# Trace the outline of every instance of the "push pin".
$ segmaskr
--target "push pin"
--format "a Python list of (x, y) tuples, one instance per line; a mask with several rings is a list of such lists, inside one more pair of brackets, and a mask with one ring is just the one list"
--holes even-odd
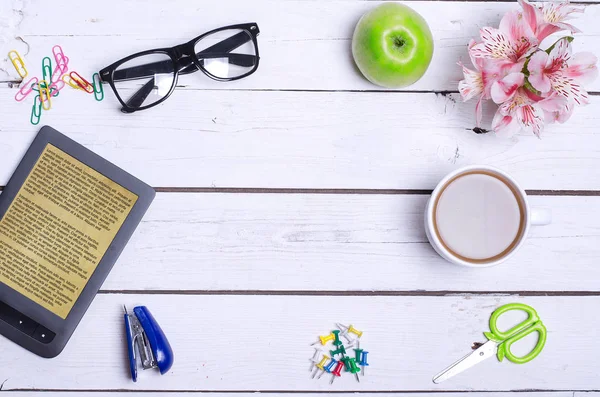
[(355, 353), (355, 359), (357, 363), (360, 363), (361, 359), (361, 354), (362, 356), (363, 349), (358, 348), (354, 348), (356, 349), (353, 349)]
[(359, 367), (357, 366), (356, 359), (354, 358), (348, 358), (347, 362), (349, 367), (349, 372), (355, 375), (356, 380), (360, 383), (360, 380), (357, 373), (361, 371)]
[(333, 358), (331, 358), (330, 362), (325, 366), (324, 367), (324, 371), (316, 378), (319, 379), (320, 379), (324, 373), (331, 373), (333, 368), (338, 362), (338, 361)]
[(319, 341), (317, 341), (311, 344), (312, 347), (314, 345), (320, 343), (323, 345), (327, 345), (325, 344), (329, 341), (335, 340), (336, 337), (335, 336), (333, 332), (326, 336), (319, 336)]
[(338, 323), (336, 323), (337, 326), (348, 333), (352, 333), (356, 335), (359, 339), (362, 336), (363, 332), (364, 331), (360, 331), (353, 327), (352, 323), (348, 326)]
[(342, 344), (342, 343), (339, 338), (340, 330), (332, 330), (334, 331), (331, 331), (333, 335), (334, 333), (334, 339), (333, 344), (334, 346), (338, 346)]
[(321, 371), (325, 371), (324, 368), (325, 365), (330, 358), (326, 355), (323, 355), (323, 357), (320, 361), (320, 362), (315, 365), (316, 368), (314, 374), (313, 372), (312, 378), (314, 379), (318, 372)]
[(339, 354), (343, 355), (347, 353), (346, 352), (345, 347), (342, 345), (341, 345), (335, 350), (330, 350), (330, 353), (332, 357), (338, 354)]
[(333, 384), (335, 377), (341, 377), (341, 373), (343, 366), (344, 368), (344, 364), (342, 361), (338, 361), (333, 371), (331, 371), (332, 375), (332, 377), (330, 383), (331, 384)]
[(311, 362), (309, 369), (309, 372), (313, 372), (312, 371), (314, 364), (318, 362), (319, 361), (319, 357), (322, 352), (319, 348), (314, 348), (315, 351), (311, 359), (308, 360)]
[(366, 375), (365, 374), (365, 367), (369, 365), (367, 361), (367, 359), (368, 351), (363, 351), (362, 353), (362, 357), (359, 363), (359, 364), (362, 368), (362, 376)]

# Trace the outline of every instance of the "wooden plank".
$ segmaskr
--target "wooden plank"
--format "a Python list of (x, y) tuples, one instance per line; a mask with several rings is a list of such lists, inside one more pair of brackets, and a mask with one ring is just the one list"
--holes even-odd
[[(137, 51), (176, 45), (187, 41), (210, 29), (239, 22), (256, 21), (262, 30), (259, 39), (261, 62), (259, 71), (251, 77), (234, 83), (221, 83), (196, 75), (182, 80), (182, 84), (201, 89), (270, 89), (363, 90), (380, 89), (363, 78), (354, 66), (350, 51), (351, 37), (356, 23), (361, 15), (382, 2), (346, 1), (285, 1), (271, 0), (253, 1), (235, 0), (221, 1), (218, 7), (190, 4), (184, 0), (171, 1), (168, 6), (158, 2), (147, 2), (144, 8), (144, 18), (130, 18), (140, 12), (138, 2), (104, 1), (102, 7), (73, 7), (69, 1), (55, 1), (56, 6), (41, 13), (37, 11), (43, 6), (39, 0), (25, 2), (13, 0), (4, 2), (5, 34), (1, 30), (0, 53), (5, 54), (14, 47), (28, 56), (32, 70), (38, 70), (43, 56), (47, 55), (54, 44), (61, 44), (71, 58), (72, 66), (82, 73), (89, 74)], [(435, 40), (436, 50), (429, 70), (422, 80), (403, 90), (457, 90), (457, 82), (462, 78), (461, 69), (455, 64), (460, 60), (469, 63), (466, 48), (469, 39), (477, 37), (480, 27), (497, 26), (501, 17), (505, 12), (519, 8), (516, 2), (443, 2), (415, 1), (408, 4), (422, 14), (429, 23)], [(600, 5), (588, 5), (585, 13), (574, 22), (584, 33), (576, 36), (575, 50), (600, 53), (600, 27), (596, 22), (600, 16)], [(0, 81), (14, 80), (17, 74), (6, 60), (0, 60), (0, 67), (9, 73), (0, 73)], [(600, 80), (590, 85), (589, 90), (600, 91)], [(52, 19), (52, 24), (44, 23)]]
[[(255, 391), (437, 391), (596, 390), (600, 388), (599, 363), (590, 356), (597, 341), (595, 333), (585, 331), (600, 328), (600, 317), (587, 315), (600, 305), (600, 297), (537, 297), (521, 298), (512, 296), (386, 297), (313, 297), (130, 295), (98, 295), (64, 352), (57, 359), (47, 360), (36, 357), (11, 343), (4, 341), (0, 362), (5, 389), (140, 390)], [(470, 351), (471, 343), (484, 340), (482, 332), (488, 329), (488, 316), (499, 305), (516, 301), (534, 306), (549, 330), (547, 343), (542, 355), (527, 365), (515, 365), (508, 362), (499, 363), (493, 358), (440, 385), (431, 383), (432, 376)], [(176, 356), (172, 371), (163, 376), (153, 371), (143, 372), (136, 384), (129, 380), (122, 319), (122, 305), (144, 304), (149, 307), (169, 338)], [(361, 346), (369, 351), (370, 365), (361, 383), (346, 375), (330, 386), (326, 377), (317, 381), (308, 377), (308, 360), (313, 350), (309, 345), (317, 335), (330, 331), (334, 321), (351, 322), (364, 331)], [(525, 353), (525, 346), (515, 347), (516, 354)]]
[[(455, 95), (333, 92), (325, 93), (208, 91), (177, 90), (164, 106), (130, 115), (120, 114), (113, 98), (99, 103), (82, 92), (65, 91), (54, 102), (53, 109), (43, 114), (41, 123), (52, 126), (154, 186), (338, 188), (371, 188), (432, 189), (445, 174), (462, 165), (481, 163), (497, 166), (512, 174), (527, 189), (577, 189), (600, 190), (600, 132), (597, 127), (600, 116), (600, 102), (596, 101), (577, 112), (567, 124), (547, 127), (542, 140), (526, 134), (509, 141), (490, 135), (477, 135), (469, 130), (474, 124), (473, 104), (461, 104)], [(0, 119), (2, 138), (0, 145), (0, 184), (5, 184), (39, 127), (28, 124), (31, 108), (29, 104), (15, 102), (12, 97), (16, 89), (0, 89), (0, 108), (11, 116)]]
[[(471, 392), (468, 397), (573, 397), (573, 392), (491, 392)], [(367, 393), (361, 393), (361, 396), (368, 397), (394, 397), (400, 395), (406, 397), (464, 397), (465, 393), (413, 393), (409, 392), (403, 393)], [(64, 397), (64, 392), (32, 391), (20, 391), (16, 392), (6, 391), (1, 397), (29, 397), (33, 396), (56, 397)], [(95, 391), (93, 392), (77, 392), (77, 396), (84, 397), (131, 397), (131, 392), (105, 391)], [(149, 397), (177, 397), (181, 396), (181, 392), (164, 392), (144, 392), (142, 396)], [(301, 397), (318, 397), (324, 395), (321, 393), (292, 393), (296, 396)], [(256, 397), (257, 393), (234, 393), (239, 397)], [(289, 397), (290, 393), (269, 393), (269, 396), (276, 397)], [(230, 397), (233, 393), (210, 393), (214, 397)], [(336, 396), (343, 397), (356, 397), (356, 393), (336, 393)], [(585, 394), (585, 396), (594, 397), (593, 394)], [(575, 396), (580, 397), (578, 392)]]
[[(531, 197), (531, 205), (552, 208), (554, 220), (553, 225), (532, 228), (529, 240), (513, 259), (500, 266), (483, 270), (468, 269), (449, 264), (436, 255), (428, 243), (422, 226), (423, 212), (428, 196), (398, 195), (316, 195), (159, 193), (141, 225), (103, 286), (106, 291), (133, 290), (187, 290), (196, 291), (246, 290), (281, 291), (591, 291), (598, 291), (600, 232), (597, 220), (592, 214), (600, 212), (600, 197)], [(323, 275), (341, 274), (339, 282)]]

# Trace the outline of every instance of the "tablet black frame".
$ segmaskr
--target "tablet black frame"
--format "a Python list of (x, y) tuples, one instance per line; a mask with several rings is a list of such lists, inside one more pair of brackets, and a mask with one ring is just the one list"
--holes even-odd
[(49, 143), (102, 174), (139, 197), (97, 266), (68, 315), (63, 319), (6, 285), (0, 282), (0, 301), (15, 309), (23, 315), (57, 334), (50, 343), (45, 344), (24, 333), (6, 322), (0, 319), (0, 334), (36, 354), (50, 359), (61, 353), (121, 253), (155, 197), (155, 192), (153, 188), (52, 128), (44, 125), (37, 135), (0, 196), (0, 219), (3, 217), (42, 153)]

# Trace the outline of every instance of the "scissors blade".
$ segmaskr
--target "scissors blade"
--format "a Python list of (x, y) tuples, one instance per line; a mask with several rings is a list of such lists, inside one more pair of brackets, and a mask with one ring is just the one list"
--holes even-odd
[(454, 376), (495, 355), (497, 351), (498, 343), (493, 341), (488, 341), (476, 350), (457, 361), (434, 377), (433, 382), (437, 384), (449, 379)]

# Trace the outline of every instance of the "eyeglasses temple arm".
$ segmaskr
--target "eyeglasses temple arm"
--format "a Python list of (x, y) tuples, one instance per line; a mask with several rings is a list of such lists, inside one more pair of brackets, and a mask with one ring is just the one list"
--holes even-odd
[[(153, 77), (126, 102), (127, 106), (131, 108), (136, 109), (140, 107), (148, 96), (152, 91), (154, 87), (155, 82), (155, 78)], [(132, 112), (123, 108), (120, 110), (125, 113), (130, 113)]]

